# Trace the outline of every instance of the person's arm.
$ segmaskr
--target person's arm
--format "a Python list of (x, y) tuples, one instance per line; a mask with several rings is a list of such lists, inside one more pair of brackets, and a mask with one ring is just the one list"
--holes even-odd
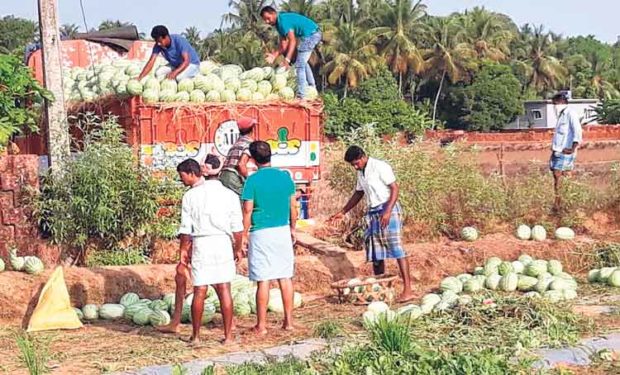
[(247, 243), (251, 226), (251, 219), (252, 213), (254, 206), (253, 201), (249, 200), (245, 200), (243, 203), (243, 228), (244, 226), (243, 235), (243, 243)]
[(185, 267), (189, 267), (190, 259), (190, 251), (192, 244), (192, 240), (191, 235), (184, 234), (180, 234), (180, 259), (179, 263)]
[(362, 191), (356, 190), (350, 198), (342, 210), (331, 216), (327, 221), (337, 221), (343, 219), (345, 215), (357, 205), (364, 196), (364, 192)]
[(295, 52), (296, 47), (297, 45), (297, 41), (294, 33), (292, 30), (288, 32), (287, 37), (287, 44), (286, 53), (284, 56), (285, 61), (284, 65), (289, 66)]
[(236, 168), (240, 175), (247, 179), (248, 175), (248, 170), (247, 165), (250, 159), (249, 155), (245, 153), (243, 153)]
[(389, 223), (392, 211), (398, 199), (399, 191), (398, 183), (394, 182), (388, 186), (390, 190), (390, 196), (388, 202), (384, 206), (384, 208), (381, 219), (381, 225), (384, 229)]
[(574, 153), (577, 149), (579, 144), (582, 143), (582, 128), (580, 120), (577, 114), (571, 111), (569, 118), (569, 125), (572, 131), (573, 137), (573, 141), (570, 148), (563, 150), (563, 154), (570, 154)]
[(238, 196), (231, 192), (229, 195), (229, 201), (228, 205), (230, 209), (230, 229), (233, 235), (233, 252), (234, 258), (237, 262), (244, 257), (243, 244), (243, 235), (244, 231), (243, 220), (243, 215), (241, 207), (239, 204)]
[(190, 258), (190, 252), (192, 241), (192, 237), (191, 237), (193, 226), (192, 217), (191, 219), (190, 202), (185, 194), (182, 199), (181, 217), (181, 221), (179, 229), (180, 245), (179, 251), (180, 255), (180, 259), (179, 263), (184, 266), (189, 266)]
[(182, 54), (183, 62), (174, 70), (167, 75), (168, 80), (169, 79), (174, 79), (190, 65), (190, 60), (189, 53), (187, 52), (182, 52)]
[(140, 74), (137, 79), (140, 80), (142, 79), (150, 73), (155, 63), (158, 53), (154, 51)]

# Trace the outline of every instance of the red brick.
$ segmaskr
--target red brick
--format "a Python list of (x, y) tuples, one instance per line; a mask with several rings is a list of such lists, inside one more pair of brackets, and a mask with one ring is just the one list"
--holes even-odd
[(20, 182), (18, 177), (12, 174), (3, 174), (0, 178), (0, 190), (5, 191), (14, 191), (20, 189)]
[(15, 204), (14, 203), (14, 194), (11, 190), (6, 192), (0, 192), (0, 210), (11, 208), (13, 208)]
[(10, 225), (0, 225), (0, 243), (6, 243), (14, 241), (15, 235), (14, 227)]
[(27, 218), (22, 208), (12, 208), (8, 209), (2, 209), (2, 221), (5, 225), (20, 224), (27, 222)]
[(12, 164), (13, 158), (10, 156), (0, 156), (0, 174), (9, 174), (12, 172), (13, 168)]
[(14, 229), (15, 235), (15, 239), (18, 240), (30, 239), (34, 239), (38, 237), (38, 230), (35, 226), (28, 224), (17, 224)]

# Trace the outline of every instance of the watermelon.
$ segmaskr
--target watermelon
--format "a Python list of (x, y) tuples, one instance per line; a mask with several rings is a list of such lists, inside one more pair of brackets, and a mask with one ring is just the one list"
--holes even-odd
[(369, 328), (373, 326), (376, 323), (377, 319), (377, 315), (373, 312), (368, 310), (364, 312), (362, 316), (363, 322), (364, 327), (368, 329)]
[(521, 262), (517, 260), (512, 262), (512, 266), (515, 273), (521, 274), (523, 273), (525, 269), (525, 265)]
[(470, 304), (473, 302), (473, 298), (469, 295), (462, 295), (458, 297), (457, 305), (461, 306), (465, 306)]
[(473, 278), (473, 275), (466, 273), (462, 273), (464, 274), (459, 274), (456, 278), (463, 283)]
[(616, 267), (602, 267), (599, 272), (598, 281), (602, 283), (607, 283), (608, 279), (611, 275), (616, 269)]
[(547, 265), (548, 269), (548, 272), (553, 275), (559, 275), (561, 272), (562, 274), (562, 263), (557, 260), (550, 260)]
[(396, 313), (400, 316), (404, 317), (410, 320), (414, 320), (418, 318), (422, 315), (422, 311), (420, 307), (414, 304), (410, 304), (402, 307), (397, 310)]
[(532, 228), (532, 239), (535, 241), (544, 241), (546, 238), (546, 231), (544, 227), (540, 225), (537, 225)]
[(484, 267), (477, 266), (479, 267), (475, 267), (474, 271), (474, 275), (484, 275)]
[(540, 276), (542, 277), (538, 277), (538, 281), (535, 287), (534, 286), (535, 291), (542, 294), (549, 289), (549, 287), (554, 280), (552, 277)]
[(26, 256), (25, 259), (24, 266), (24, 270), (29, 274), (35, 275), (40, 273), (43, 272), (44, 268), (44, 264), (43, 263), (38, 257), (34, 256)]
[(575, 290), (571, 289), (567, 289), (562, 291), (563, 299), (566, 300), (571, 300), (577, 298), (577, 293)]
[(463, 289), (463, 285), (461, 281), (460, 281), (455, 277), (448, 277), (444, 279), (443, 279), (440, 284), (440, 289), (445, 292), (447, 291), (451, 291), (457, 294), (461, 292)]
[(150, 316), (153, 312), (154, 311), (147, 307), (144, 307), (136, 312), (133, 316), (133, 322), (138, 325), (143, 326), (144, 326), (150, 323)]
[(122, 304), (103, 304), (99, 309), (99, 315), (101, 319), (110, 320), (119, 319), (123, 317), (125, 308)]
[(143, 81), (143, 86), (144, 90), (152, 90), (158, 92), (160, 89), (160, 83), (158, 79), (153, 77), (148, 77)]
[(25, 263), (25, 258), (23, 257), (18, 257), (17, 254), (17, 249), (14, 248), (9, 250), (9, 263), (11, 264), (11, 268), (15, 271), (21, 271), (24, 269)]
[(205, 102), (206, 96), (204, 92), (200, 90), (193, 90), (190, 94), (189, 98), (190, 102), (197, 103), (201, 103)]
[(166, 303), (168, 307), (167, 310), (171, 312), (172, 311), (176, 300), (175, 293), (167, 293), (167, 294), (163, 296), (162, 300)]
[(502, 278), (503, 277), (497, 274), (493, 274), (489, 276), (488, 276), (485, 281), (485, 287), (488, 289), (493, 290), (497, 290), (499, 286), (499, 284)]
[(159, 101), (162, 102), (173, 102), (175, 101), (175, 97), (177, 94), (176, 92), (169, 90), (163, 90), (159, 92)]
[(288, 100), (293, 100), (295, 97), (295, 93), (292, 88), (288, 87), (285, 87), (279, 90), (279, 95), (281, 99)]
[(149, 321), (152, 326), (159, 326), (166, 325), (170, 323), (171, 318), (168, 312), (167, 311), (159, 310), (154, 310), (149, 316)]
[(550, 290), (543, 293), (543, 297), (552, 303), (556, 303), (562, 301), (564, 298), (562, 291), (554, 290)]
[(134, 315), (139, 311), (143, 309), (149, 309), (148, 304), (139, 302), (137, 302), (127, 306), (126, 305), (123, 315), (124, 318), (128, 320), (132, 320)]
[(256, 91), (262, 94), (266, 97), (272, 92), (272, 86), (270, 82), (268, 81), (261, 81), (259, 82), (258, 82)]
[(311, 86), (307, 86), (304, 92), (304, 99), (309, 100), (313, 100), (317, 98), (318, 96), (319, 95), (317, 90), (316, 87)]
[(516, 237), (521, 240), (529, 240), (531, 237), (531, 228), (526, 225), (522, 224), (517, 227), (516, 233)]
[(530, 291), (534, 289), (538, 282), (538, 278), (523, 275), (519, 275), (518, 280), (517, 289), (520, 291), (525, 292)]
[(593, 269), (588, 272), (587, 279), (589, 283), (593, 283), (598, 282), (600, 271), (599, 269)]
[(509, 273), (504, 276), (501, 279), (499, 283), (499, 289), (503, 290), (504, 291), (511, 292), (516, 290), (518, 285), (518, 275), (515, 273)]
[(240, 88), (237, 92), (236, 94), (237, 100), (242, 101), (250, 101), (252, 97), (252, 93), (249, 89), (245, 88)]
[(389, 307), (386, 303), (381, 301), (376, 301), (378, 302), (373, 302), (368, 305), (367, 310), (375, 314), (383, 313), (384, 312), (389, 311)]
[(156, 103), (159, 99), (159, 92), (160, 91), (149, 88), (143, 91), (142, 96), (143, 99), (145, 103), (149, 104)]
[(523, 254), (519, 256), (518, 261), (522, 263), (525, 267), (526, 266), (534, 260), (532, 257), (526, 254)]
[(178, 84), (178, 91), (180, 92), (182, 91), (188, 93), (188, 94), (194, 90), (194, 84), (192, 80), (187, 78), (186, 79), (182, 79)]
[(130, 292), (123, 295), (120, 300), (120, 304), (126, 307), (127, 307), (139, 301), (140, 298), (139, 298), (138, 294)]
[(559, 240), (572, 240), (575, 238), (575, 234), (573, 230), (571, 228), (565, 227), (561, 227), (556, 229), (555, 234), (555, 238)]
[(474, 241), (478, 239), (478, 232), (475, 228), (471, 227), (464, 227), (461, 231), (461, 238), (466, 241), (470, 242)]
[(176, 93), (178, 90), (178, 86), (176, 80), (166, 79), (164, 79), (160, 84), (160, 91), (170, 91)]
[(526, 298), (541, 298), (541, 294), (535, 291), (530, 291), (532, 292), (528, 292), (523, 295)]
[(620, 269), (616, 269), (615, 271), (611, 273), (607, 280), (608, 285), (614, 287), (620, 287)]
[(468, 280), (463, 284), (463, 291), (469, 293), (474, 293), (479, 291), (483, 289), (483, 283), (476, 279), (473, 278)]
[(88, 304), (82, 307), (82, 312), (85, 320), (94, 320), (98, 319), (99, 316), (98, 311), (98, 306), (93, 304)]
[(535, 260), (530, 263), (526, 266), (525, 271), (524, 273), (529, 276), (536, 277), (543, 274), (543, 273), (547, 272), (548, 266), (546, 261), (542, 260)]
[(577, 285), (574, 281), (555, 277), (549, 286), (550, 291), (551, 290), (560, 290), (572, 289), (572, 290), (576, 289)]
[(236, 100), (236, 96), (234, 91), (227, 89), (220, 92), (221, 101), (224, 102), (233, 102)]
[(220, 93), (219, 91), (211, 90), (206, 95), (206, 96), (205, 100), (208, 102), (217, 102), (221, 101)]
[(514, 269), (512, 265), (512, 262), (506, 261), (505, 261), (501, 263), (498, 268), (498, 273), (503, 276), (508, 274), (514, 272)]
[(0, 272), (3, 272), (5, 269), (5, 265), (4, 261), (0, 258)]
[(73, 309), (77, 316), (80, 321), (84, 320), (84, 315), (81, 309), (74, 307), (73, 308)]
[(185, 103), (189, 102), (190, 98), (190, 94), (188, 92), (184, 91), (180, 91), (173, 96), (173, 100), (174, 102)]
[(168, 310), (169, 307), (167, 303), (164, 301), (160, 299), (156, 300), (154, 300), (149, 304), (149, 308), (155, 311), (160, 310), (164, 310), (164, 311)]
[(205, 61), (202, 61), (199, 66), (200, 72), (201, 74), (206, 75), (214, 71), (218, 66), (218, 64), (209, 60)]

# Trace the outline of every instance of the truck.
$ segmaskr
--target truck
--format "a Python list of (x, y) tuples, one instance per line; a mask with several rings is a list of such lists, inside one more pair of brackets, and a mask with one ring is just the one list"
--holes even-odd
[[(307, 218), (307, 203), (312, 187), (321, 177), (321, 152), (324, 116), (321, 101), (205, 103), (178, 106), (155, 103), (146, 105), (139, 96), (126, 98), (108, 97), (93, 103), (71, 103), (68, 111), (70, 116), (86, 112), (115, 115), (125, 131), (127, 140), (143, 164), (155, 170), (174, 168), (178, 163), (187, 158), (203, 159), (209, 152), (224, 157), (239, 136), (236, 119), (245, 116), (257, 119), (254, 135), (255, 139), (266, 141), (272, 148), (272, 165), (288, 172), (296, 184), (302, 208), (301, 215)], [(120, 52), (105, 45), (84, 40), (68, 40), (60, 42), (63, 68), (88, 67), (97, 62), (121, 57), (144, 60), (151, 52), (153, 42), (135, 41), (126, 52)], [(40, 133), (19, 138), (16, 142), (23, 152), (39, 154), (45, 164), (47, 152), (46, 131), (43, 127)], [(42, 59), (41, 51), (36, 51), (29, 58), (28, 63), (37, 79), (43, 83)]]

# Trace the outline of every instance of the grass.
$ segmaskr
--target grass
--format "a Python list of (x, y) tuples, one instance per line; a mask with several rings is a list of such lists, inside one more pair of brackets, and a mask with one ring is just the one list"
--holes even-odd
[(143, 264), (147, 264), (149, 261), (148, 257), (144, 254), (144, 249), (139, 247), (129, 247), (125, 249), (101, 250), (93, 251), (89, 253), (86, 262), (87, 267), (114, 266), (134, 265)]
[(45, 374), (49, 372), (49, 369), (47, 363), (49, 358), (48, 351), (48, 343), (34, 340), (31, 336), (24, 332), (15, 333), (15, 340), (20, 352), (20, 360), (27, 369), (30, 375), (34, 375)]
[(292, 357), (288, 357), (281, 361), (270, 360), (263, 364), (249, 363), (238, 366), (226, 367), (226, 375), (262, 375), (266, 374), (275, 375), (313, 375), (318, 373), (313, 369), (308, 362), (302, 361)]
[(319, 323), (315, 325), (313, 335), (317, 337), (327, 340), (331, 340), (340, 336), (343, 334), (343, 329), (342, 325), (338, 322), (330, 320), (326, 320)]

